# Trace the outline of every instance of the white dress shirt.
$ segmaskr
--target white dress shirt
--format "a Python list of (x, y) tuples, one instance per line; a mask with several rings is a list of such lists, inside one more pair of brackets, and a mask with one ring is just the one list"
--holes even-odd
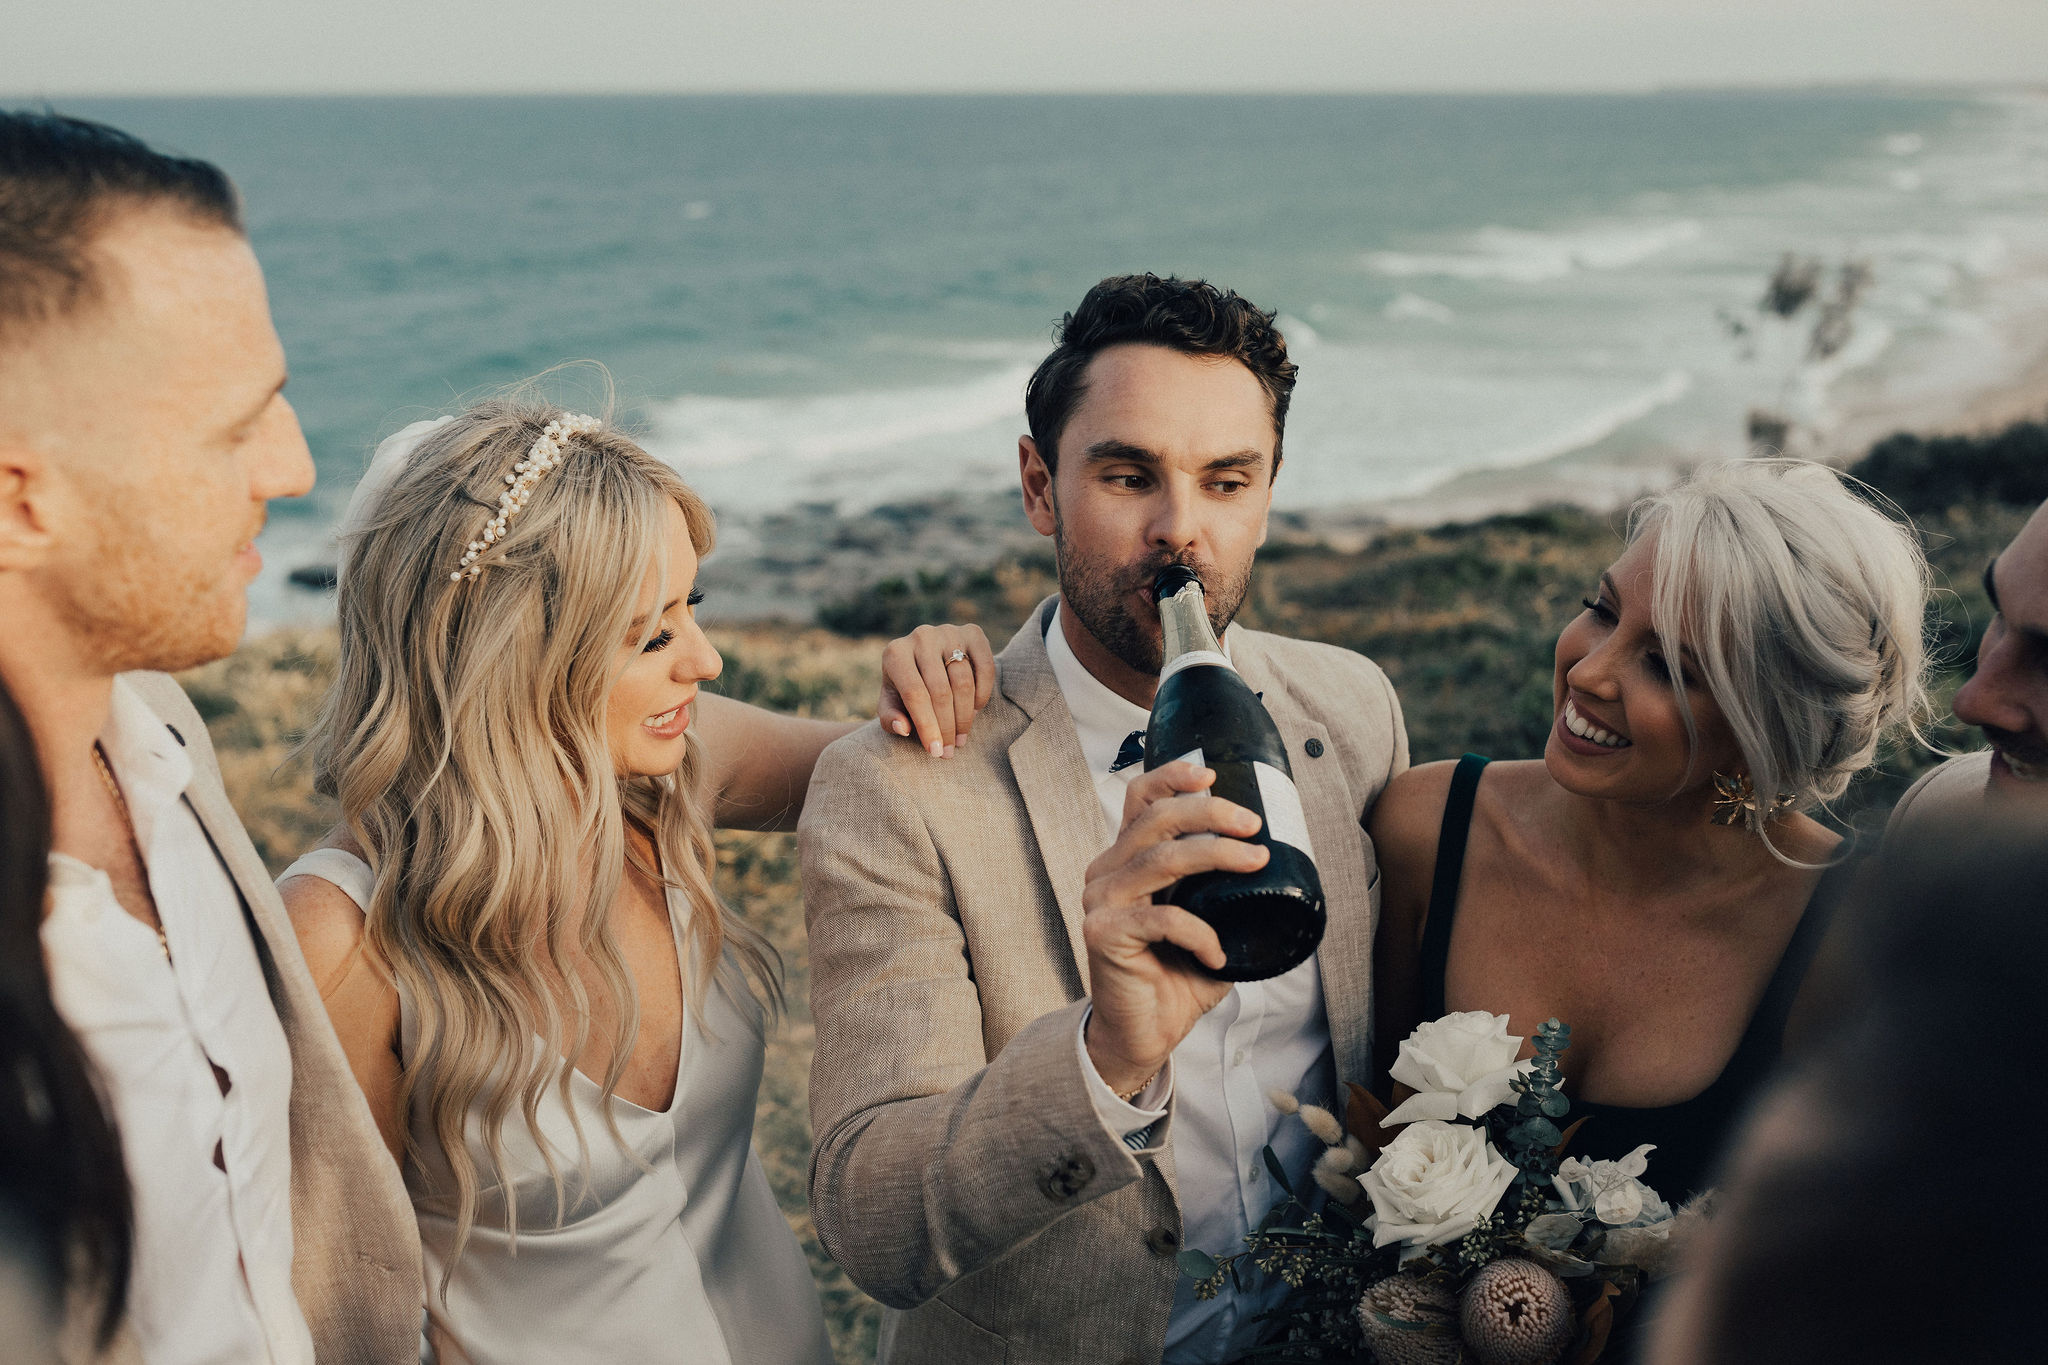
[[(1167, 1069), (1127, 1104), (1087, 1065), (1097, 1111), (1110, 1131), (1127, 1140), (1145, 1132), (1173, 1106), (1173, 1150), (1182, 1220), (1182, 1245), (1220, 1256), (1234, 1252), (1283, 1193), (1274, 1187), (1260, 1153), (1270, 1143), (1295, 1189), (1304, 1189), (1321, 1145), (1298, 1120), (1279, 1114), (1267, 1097), (1275, 1089), (1318, 1103), (1328, 1103), (1335, 1089), (1335, 1066), (1318, 966), (1314, 958), (1277, 978), (1238, 985), (1199, 1021), (1173, 1053)], [(1063, 633), (1063, 606), (1056, 609), (1045, 639), (1051, 666), (1070, 713), (1105, 816), (1104, 847), (1115, 841), (1128, 784), (1145, 770), (1141, 763), (1112, 774), (1109, 769), (1129, 733), (1146, 728), (1150, 715), (1097, 680), (1075, 656)], [(1276, 1282), (1259, 1293), (1224, 1292), (1206, 1303), (1194, 1297), (1194, 1281), (1183, 1278), (1177, 1286), (1162, 1358), (1167, 1365), (1205, 1365), (1234, 1358), (1252, 1344), (1262, 1326), (1252, 1320), (1283, 1298), (1286, 1288)]]
[[(127, 684), (116, 678), (109, 719), (100, 741), (133, 817), (136, 840), (171, 953), (167, 961), (154, 932), (120, 907), (106, 874), (62, 853), (51, 855), (51, 905), (42, 929), (54, 1000), (96, 1066), (118, 1124), (134, 1198), (135, 1255), (129, 1318), (148, 1365), (312, 1365), (313, 1341), (293, 1293), (289, 1116), (291, 1060), (237, 891), (191, 808), (181, 799), (193, 770), (181, 743)], [(215, 1067), (228, 1077), (225, 1095)]]

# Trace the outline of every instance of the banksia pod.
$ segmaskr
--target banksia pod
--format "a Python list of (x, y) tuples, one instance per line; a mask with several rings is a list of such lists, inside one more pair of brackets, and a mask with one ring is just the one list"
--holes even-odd
[(1462, 1337), (1478, 1365), (1553, 1365), (1574, 1338), (1575, 1324), (1569, 1292), (1558, 1277), (1532, 1261), (1515, 1257), (1493, 1261), (1475, 1274), (1464, 1290), (1458, 1317)]
[(1376, 1282), (1365, 1291), (1356, 1313), (1363, 1335), (1381, 1365), (1469, 1365), (1470, 1359), (1459, 1337), (1456, 1295), (1449, 1287), (1398, 1274)]

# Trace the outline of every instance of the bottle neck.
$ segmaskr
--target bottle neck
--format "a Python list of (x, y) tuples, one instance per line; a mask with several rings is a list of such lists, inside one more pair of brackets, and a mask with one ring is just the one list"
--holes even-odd
[(1222, 656), (1222, 649), (1207, 614), (1205, 596), (1198, 586), (1191, 584), (1159, 604), (1163, 639), (1162, 664), (1171, 664), (1176, 658), (1193, 653), (1211, 653)]

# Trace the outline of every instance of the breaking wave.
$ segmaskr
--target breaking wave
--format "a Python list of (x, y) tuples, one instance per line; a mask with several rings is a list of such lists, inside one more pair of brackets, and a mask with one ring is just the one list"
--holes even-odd
[(1563, 232), (1542, 232), (1489, 225), (1470, 235), (1466, 251), (1438, 253), (1375, 251), (1363, 257), (1366, 269), (1393, 278), (1437, 277), (1530, 284), (1564, 278), (1583, 270), (1617, 270), (1639, 264), (1672, 248), (1702, 238), (1704, 229), (1694, 220), (1594, 226)]

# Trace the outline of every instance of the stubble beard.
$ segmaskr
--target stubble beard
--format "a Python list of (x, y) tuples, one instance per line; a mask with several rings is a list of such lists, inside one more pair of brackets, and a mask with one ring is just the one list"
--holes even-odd
[(1234, 575), (1187, 557), (1161, 554), (1135, 565), (1118, 565), (1082, 552), (1065, 534), (1063, 520), (1055, 506), (1054, 540), (1062, 601), (1103, 648), (1128, 667), (1141, 674), (1156, 676), (1163, 666), (1163, 646), (1156, 616), (1141, 620), (1132, 614), (1129, 603), (1137, 589), (1148, 588), (1159, 572), (1170, 564), (1181, 563), (1194, 570), (1202, 581), (1210, 624), (1220, 638), (1239, 610), (1247, 593), (1251, 566), (1249, 559)]
[(137, 670), (177, 672), (225, 657), (238, 647), (247, 615), (246, 587), (229, 568), (215, 567), (211, 572), (156, 535), (150, 522), (113, 515), (101, 524), (107, 529), (90, 561), (95, 567), (84, 583), (70, 585), (65, 608), (87, 656), (108, 674)]

